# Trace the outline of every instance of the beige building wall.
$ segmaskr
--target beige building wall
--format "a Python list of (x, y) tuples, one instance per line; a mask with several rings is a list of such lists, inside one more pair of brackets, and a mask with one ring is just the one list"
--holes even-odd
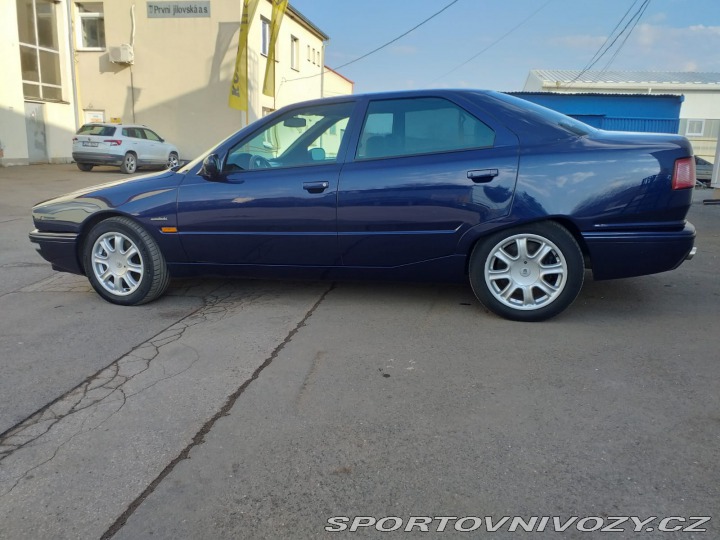
[(323, 91), (323, 97), (331, 97), (339, 95), (343, 95), (352, 94), (354, 90), (354, 82), (333, 70), (325, 65)]
[(64, 1), (54, 3), (55, 29), (58, 39), (62, 88), (62, 102), (26, 100), (23, 94), (23, 79), (20, 57), (20, 48), (16, 4), (15, 0), (3, 2), (3, 15), (0, 19), (0, 71), (4, 80), (0, 86), (0, 166), (27, 164), (31, 162), (71, 162), (71, 139), (76, 126), (74, 99), (70, 58), (71, 54), (69, 41), (70, 29), (67, 6)]
[[(233, 132), (271, 111), (293, 102), (320, 97), (322, 85), (321, 68), (325, 35), (303, 21), (302, 16), (288, 8), (282, 23), (276, 50), (276, 90), (274, 98), (261, 94), (267, 58), (261, 53), (262, 19), (271, 20), (271, 1), (262, 0), (250, 28), (248, 58), (249, 90), (249, 114), (228, 107), (228, 97), (235, 64), (242, 2), (210, 2), (211, 16), (186, 18), (150, 18), (145, 3), (133, 5), (133, 0), (106, 0), (103, 4), (107, 51), (76, 51), (80, 108), (84, 111), (101, 111), (107, 121), (134, 122), (147, 125), (178, 146), (182, 158), (191, 159)], [(135, 62), (130, 65), (110, 62), (109, 48), (132, 43)], [(292, 65), (291, 50), (293, 38), (299, 47), (297, 65)], [(312, 60), (307, 56), (308, 46), (313, 54)]]
[[(291, 103), (323, 97), (327, 74), (323, 72), (325, 34), (292, 7), (288, 8), (282, 23), (276, 50), (276, 97), (263, 96), (262, 89), (267, 57), (261, 53), (262, 19), (271, 20), (272, 5), (270, 0), (262, 0), (252, 23), (249, 38), (249, 114), (229, 108), (228, 98), (237, 49), (242, 0), (218, 0), (176, 3), (210, 6), (210, 17), (149, 17), (148, 4), (161, 2), (126, 0), (98, 0), (94, 2), (75, 0), (36, 0), (55, 6), (62, 78), (62, 101), (56, 102), (24, 99), (16, 0), (5, 0), (3, 15), (0, 19), (0, 69), (4, 77), (0, 89), (0, 165), (26, 164), (30, 162), (71, 162), (72, 135), (82, 123), (100, 120), (145, 123), (179, 147), (182, 158), (193, 158), (223, 138), (270, 112)], [(80, 13), (102, 12), (106, 45), (92, 50), (82, 48)], [(134, 59), (132, 64), (110, 62), (110, 48), (132, 44)], [(43, 146), (44, 157), (31, 159), (36, 146)], [(38, 136), (33, 117), (44, 127)], [(352, 92), (352, 84), (344, 84), (342, 91)], [(292, 59), (293, 41), (298, 50)]]
[[(14, 84), (2, 83), (0, 87), (0, 159), (5, 165), (27, 163), (28, 154), (27, 141), (25, 134), (25, 120), (23, 91), (22, 84)], [(0, 17), (0, 69), (8, 81), (22, 81), (16, 7), (14, 3), (6, 7), (5, 16)]]

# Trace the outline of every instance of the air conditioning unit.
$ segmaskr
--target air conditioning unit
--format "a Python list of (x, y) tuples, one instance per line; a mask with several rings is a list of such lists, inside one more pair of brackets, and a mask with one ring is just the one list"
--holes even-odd
[(119, 64), (134, 64), (134, 55), (133, 46), (129, 44), (122, 44), (118, 47), (109, 47), (109, 58), (111, 62)]

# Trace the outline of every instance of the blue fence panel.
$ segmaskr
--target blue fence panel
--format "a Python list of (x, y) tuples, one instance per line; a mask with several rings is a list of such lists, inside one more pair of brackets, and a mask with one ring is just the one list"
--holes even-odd
[(624, 118), (604, 117), (601, 127), (603, 129), (617, 131), (651, 132), (662, 133), (670, 133), (674, 134), (678, 133), (679, 127), (679, 119), (647, 118)]

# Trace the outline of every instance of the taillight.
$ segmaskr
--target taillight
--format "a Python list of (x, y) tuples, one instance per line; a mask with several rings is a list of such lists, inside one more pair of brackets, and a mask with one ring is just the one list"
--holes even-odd
[(111, 144), (109, 145), (111, 146), (119, 146), (122, 144), (122, 140), (116, 140), (108, 139), (110, 140), (104, 140), (103, 142)]
[(75, 142), (79, 141), (78, 140), (78, 139), (77, 137), (73, 137), (72, 141)]
[(672, 189), (677, 190), (681, 189), (694, 188), (696, 181), (696, 170), (694, 157), (688, 157), (676, 160), (672, 180)]

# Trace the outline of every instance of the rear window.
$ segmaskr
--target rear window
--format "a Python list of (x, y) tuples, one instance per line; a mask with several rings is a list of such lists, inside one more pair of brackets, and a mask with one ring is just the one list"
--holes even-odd
[(585, 136), (596, 131), (596, 129), (580, 121), (553, 110), (518, 97), (512, 96), (502, 93), (498, 93), (494, 96), (506, 102), (519, 106), (529, 114), (535, 116), (543, 120), (544, 122), (552, 124), (578, 136)]
[(96, 125), (90, 124), (88, 125), (84, 125), (78, 130), (77, 134), (88, 135), (106, 136), (110, 136), (114, 135), (116, 128), (111, 126)]

